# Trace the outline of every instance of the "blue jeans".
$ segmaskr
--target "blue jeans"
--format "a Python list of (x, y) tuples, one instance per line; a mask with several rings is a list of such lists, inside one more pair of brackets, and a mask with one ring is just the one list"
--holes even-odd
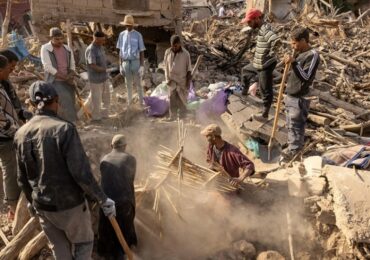
[(136, 85), (139, 98), (140, 104), (143, 104), (143, 89), (141, 85), (141, 80), (138, 72), (140, 67), (140, 60), (128, 60), (122, 62), (122, 67), (125, 74), (125, 81), (128, 94), (128, 99), (127, 101), (129, 106), (132, 102), (132, 96), (133, 82)]
[(287, 95), (285, 99), (286, 117), (286, 122), (288, 130), (288, 150), (294, 152), (298, 151), (303, 148), (304, 144), (304, 140), (305, 128), (309, 109), (310, 101), (302, 97), (294, 97)]

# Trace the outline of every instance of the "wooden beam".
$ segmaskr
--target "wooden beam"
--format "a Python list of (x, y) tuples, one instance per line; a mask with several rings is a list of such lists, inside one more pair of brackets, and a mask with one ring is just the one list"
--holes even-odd
[(41, 250), (43, 248), (46, 246), (47, 246), (48, 240), (44, 231), (41, 231), (40, 233), (27, 243), (27, 244), (24, 248), (19, 255), (18, 260), (27, 260), (31, 259), (38, 254)]

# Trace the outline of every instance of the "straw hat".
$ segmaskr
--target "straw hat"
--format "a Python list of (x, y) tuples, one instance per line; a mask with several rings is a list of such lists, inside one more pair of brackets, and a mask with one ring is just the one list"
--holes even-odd
[(134, 19), (132, 15), (126, 15), (123, 22), (122, 22), (119, 24), (124, 25), (136, 26), (138, 25), (134, 23)]
[(218, 125), (214, 124), (210, 124), (201, 131), (201, 135), (207, 136), (208, 135), (212, 135), (210, 134), (217, 136), (221, 136), (222, 132), (221, 128)]

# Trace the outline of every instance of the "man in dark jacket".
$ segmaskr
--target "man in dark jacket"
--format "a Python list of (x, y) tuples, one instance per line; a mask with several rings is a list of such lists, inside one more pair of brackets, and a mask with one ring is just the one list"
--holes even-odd
[(20, 190), (17, 184), (16, 154), (13, 142), (13, 138), (21, 123), (20, 122), (16, 108), (7, 90), (8, 84), (6, 84), (9, 77), (10, 69), (8, 59), (0, 54), (0, 164), (2, 173), (4, 194), (4, 203), (9, 207), (8, 216), (8, 220), (10, 221), (14, 218), (14, 214), (20, 192)]
[(206, 136), (209, 145), (207, 153), (207, 162), (210, 163), (211, 167), (216, 170), (223, 170), (227, 172), (230, 177), (230, 183), (236, 186), (242, 183), (246, 177), (253, 175), (255, 170), (253, 162), (248, 159), (238, 148), (227, 142), (223, 140), (221, 136), (222, 132), (220, 127), (215, 124), (211, 124), (204, 128), (201, 132), (202, 135)]
[(309, 93), (309, 89), (313, 82), (320, 61), (319, 54), (316, 50), (312, 49), (309, 43), (309, 33), (306, 28), (298, 27), (291, 33), (291, 42), (292, 48), (298, 53), (295, 58), (287, 54), (284, 56), (284, 62), (287, 63), (291, 62), (291, 66), (292, 70), (288, 77), (285, 102), (286, 112), (286, 119), (288, 130), (288, 148), (284, 155), (285, 159), (291, 158), (299, 151), (303, 148), (304, 142), (305, 127), (309, 109), (309, 101), (304, 97)]
[(94, 236), (92, 229), (89, 209), (85, 199), (85, 194), (97, 201), (102, 208), (106, 216), (115, 216), (115, 203), (104, 194), (92, 174), (88, 159), (81, 143), (77, 130), (72, 123), (62, 120), (57, 116), (58, 104), (58, 96), (53, 86), (43, 81), (38, 81), (30, 86), (30, 101), (37, 107), (36, 114), (31, 120), (20, 128), (16, 134), (14, 140), (17, 152), (18, 172), (18, 183), (28, 200), (36, 210), (42, 227), (51, 244), (56, 260), (80, 259), (79, 260), (91, 259)]
[[(117, 220), (122, 230), (126, 241), (129, 247), (136, 246), (137, 244), (137, 239), (134, 225), (135, 209), (135, 197), (134, 182), (136, 170), (136, 159), (131, 155), (125, 152), (126, 148), (126, 139), (124, 135), (115, 135), (112, 140), (112, 151), (103, 158), (100, 165), (101, 175), (101, 185), (104, 192), (116, 202), (117, 214)], [(112, 259), (123, 259), (124, 253), (116, 236), (108, 220), (101, 215), (99, 225), (98, 253), (107, 260)]]

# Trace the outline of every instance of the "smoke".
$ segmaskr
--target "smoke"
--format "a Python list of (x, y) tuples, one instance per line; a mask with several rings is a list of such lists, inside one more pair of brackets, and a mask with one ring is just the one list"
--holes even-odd
[[(154, 202), (154, 191), (146, 193), (142, 202), (136, 208), (136, 225), (139, 242), (137, 253), (140, 259), (209, 259), (219, 251), (230, 247), (231, 243), (240, 240), (245, 240), (253, 244), (258, 252), (266, 250), (276, 250), (288, 257), (288, 239), (286, 214), (288, 209), (292, 217), (292, 228), (295, 245), (305, 240), (310, 233), (310, 225), (304, 221), (302, 203), (289, 197), (285, 183), (272, 183), (265, 189), (249, 184), (247, 189), (237, 194), (223, 194), (191, 189), (182, 185), (179, 190), (177, 179), (168, 186), (164, 185), (159, 190), (159, 210), (157, 214), (152, 210)], [(178, 148), (176, 123), (153, 123), (148, 120), (140, 120), (118, 132), (126, 135), (128, 144), (127, 151), (137, 158), (137, 182), (143, 184), (156, 169), (157, 162), (157, 152), (163, 150), (162, 145), (172, 149), (175, 154)], [(185, 142), (184, 153), (185, 157), (195, 163), (206, 166), (206, 159), (207, 143), (205, 138), (201, 136), (199, 127), (188, 126), (188, 134)], [(228, 130), (223, 128), (224, 135), (229, 142)]]

